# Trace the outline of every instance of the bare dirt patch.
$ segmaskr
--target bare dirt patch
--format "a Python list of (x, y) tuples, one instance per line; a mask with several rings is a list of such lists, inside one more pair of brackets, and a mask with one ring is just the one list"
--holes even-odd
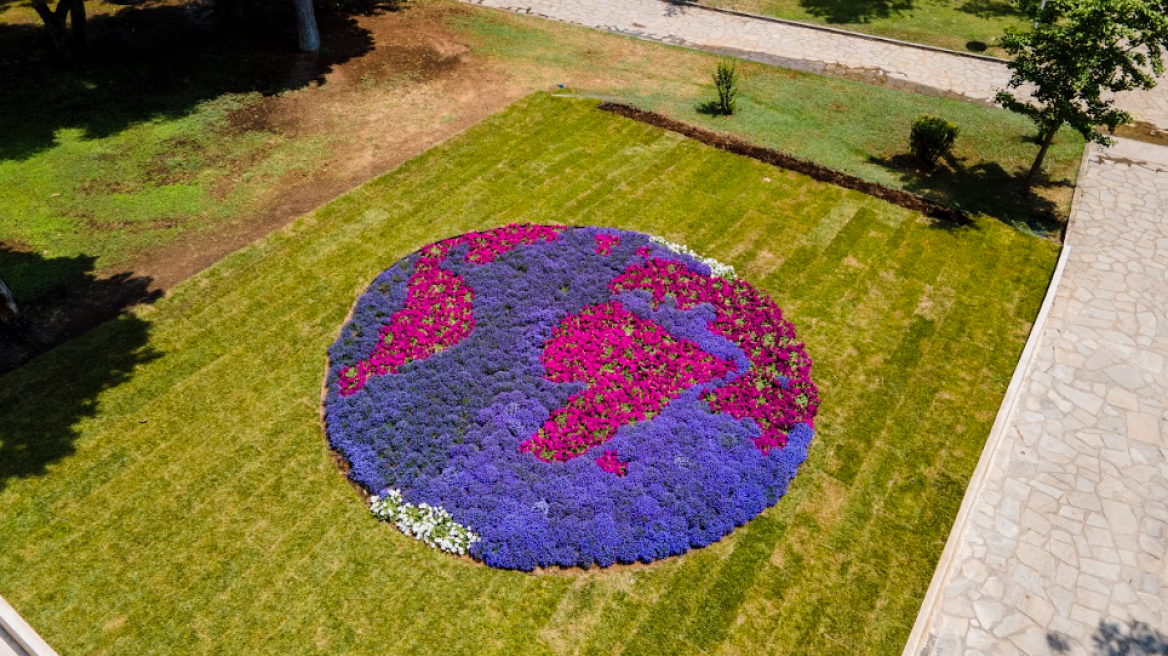
[(239, 132), (262, 131), (298, 138), (316, 137), (328, 144), (312, 173), (298, 171), (282, 176), (270, 189), (264, 204), (220, 229), (189, 234), (133, 263), (129, 268), (154, 279), (158, 289), (168, 288), (230, 253), (358, 185), (385, 172), (485, 118), (528, 91), (511, 84), (471, 56), (469, 47), (439, 19), (446, 8), (424, 5), (412, 11), (357, 18), (358, 25), (370, 33), (374, 46), (369, 53), (334, 67), (321, 81), (296, 92), (269, 96), (229, 116), (228, 125)]

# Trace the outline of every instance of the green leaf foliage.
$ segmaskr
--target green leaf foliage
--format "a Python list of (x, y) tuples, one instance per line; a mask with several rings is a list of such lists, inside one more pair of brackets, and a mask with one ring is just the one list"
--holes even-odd
[(912, 126), (910, 134), (910, 152), (914, 162), (920, 166), (930, 169), (934, 168), (941, 157), (950, 152), (960, 131), (956, 125), (943, 119), (927, 115), (922, 115), (915, 120)]
[(714, 80), (717, 93), (717, 99), (714, 106), (718, 113), (724, 115), (733, 115), (737, 108), (737, 98), (739, 91), (739, 77), (734, 62), (720, 61), (717, 66), (714, 76)]
[(1023, 9), (1034, 25), (1028, 31), (1008, 28), (1000, 43), (1013, 60), (1009, 64), (1013, 74), (1009, 84), (1010, 89), (1031, 88), (1030, 100), (1009, 91), (1000, 92), (996, 100), (1006, 108), (1027, 116), (1036, 123), (1042, 139), (1065, 123), (1091, 141), (1107, 144), (1111, 141), (1099, 128), (1104, 125), (1111, 130), (1130, 121), (1132, 116), (1115, 106), (1114, 92), (1152, 88), (1164, 70), (1163, 57), (1168, 45), (1168, 0), (1047, 0), (1044, 5), (1036, 0), (1021, 0)]

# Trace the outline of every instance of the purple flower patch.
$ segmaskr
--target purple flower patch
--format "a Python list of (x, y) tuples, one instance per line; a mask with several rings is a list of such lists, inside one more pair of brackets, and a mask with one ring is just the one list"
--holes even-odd
[(393, 265), (371, 284), (330, 350), (325, 411), (329, 444), (350, 462), (350, 477), (374, 495), (399, 491), (403, 503), (444, 509), (456, 523), (477, 535), (469, 553), (492, 567), (523, 570), (652, 561), (713, 543), (779, 500), (806, 456), (819, 400), (806, 350), (771, 299), (745, 282), (714, 277), (708, 264), (653, 242), (644, 234), (611, 229), (511, 225), (435, 243)]

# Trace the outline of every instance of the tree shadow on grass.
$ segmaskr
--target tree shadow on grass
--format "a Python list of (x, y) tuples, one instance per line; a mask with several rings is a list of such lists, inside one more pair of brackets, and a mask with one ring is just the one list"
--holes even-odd
[(93, 327), (116, 317), (131, 305), (154, 302), (162, 293), (151, 287), (152, 278), (125, 273), (102, 277), (94, 275), (95, 258), (87, 255), (48, 258), (34, 252), (15, 249), (0, 243), (0, 275), (11, 289), (22, 314), (15, 324), (0, 324), (0, 374), (13, 369), (51, 347), (81, 334)]
[[(79, 422), (96, 414), (99, 394), (128, 380), (136, 366), (158, 357), (148, 345), (149, 324), (137, 316), (127, 314), (107, 323), (83, 337), (66, 343), (16, 371), (0, 375), (0, 491), (15, 479), (43, 475), (49, 466), (71, 455), (75, 449)], [(150, 280), (126, 276), (103, 280), (94, 279), (91, 272), (92, 260), (88, 257), (40, 259), (35, 255), (0, 248), (0, 270), (10, 277), (16, 296), (29, 288), (25, 276), (40, 273), (63, 281), (78, 276), (87, 279), (89, 292), (96, 295), (120, 294), (128, 298), (138, 297), (147, 289)], [(35, 305), (22, 309), (22, 324), (0, 326), (0, 358), (23, 359), (29, 355), (29, 347), (39, 346), (46, 335)]]
[[(1147, 624), (1139, 621), (1131, 621), (1125, 626), (1113, 621), (1101, 620), (1092, 638), (1094, 656), (1168, 656), (1168, 636)], [(1052, 652), (1062, 654), (1070, 653), (1072, 649), (1071, 640), (1066, 636), (1057, 632), (1048, 632), (1047, 643)]]
[(867, 23), (877, 19), (889, 18), (910, 11), (914, 8), (914, 0), (800, 0), (800, 4), (808, 13), (829, 23), (839, 24), (854, 23)]
[(1022, 16), (1015, 4), (1004, 0), (967, 0), (955, 8), (959, 11), (983, 19), (990, 19), (1011, 16)]
[[(986, 214), (1014, 227), (1039, 234), (1058, 234), (1063, 224), (1057, 204), (1039, 193), (1022, 194), (1022, 176), (1006, 170), (996, 162), (979, 161), (969, 166), (965, 161), (948, 155), (934, 171), (922, 171), (915, 168), (907, 154), (901, 154), (886, 158), (870, 157), (869, 161), (882, 167), (898, 176), (901, 188), (939, 203), (973, 214)], [(1037, 192), (1072, 185), (1067, 179), (1054, 181), (1044, 177), (1034, 186)]]
[(716, 101), (711, 100), (702, 102), (695, 106), (695, 110), (698, 114), (712, 118), (728, 117), (729, 115), (721, 109)]
[[(55, 146), (61, 131), (70, 131), (70, 138), (95, 139), (116, 134), (138, 123), (180, 118), (196, 110), (200, 104), (227, 94), (257, 92), (270, 95), (323, 82), (334, 66), (372, 51), (372, 35), (351, 17), (340, 13), (321, 13), (322, 52), (314, 54), (297, 53), (291, 11), (272, 13), (260, 24), (255, 17), (212, 14), (208, 0), (194, 0), (185, 4), (159, 4), (154, 0), (119, 0), (117, 5), (91, 0), (90, 36), (90, 58), (84, 66), (62, 70), (50, 56), (45, 29), (41, 24), (0, 23), (0, 160), (25, 160)], [(0, 338), (0, 373), (12, 369), (36, 354), (119, 315), (127, 306), (155, 299), (160, 293), (150, 288), (151, 279), (127, 273), (97, 278), (94, 257), (46, 258), (15, 245), (0, 243), (0, 276), (8, 282), (26, 313), (19, 330), (9, 329)], [(60, 170), (52, 173), (67, 181), (74, 171)]]
[(62, 70), (45, 51), (43, 26), (22, 24), (0, 24), (0, 131), (0, 159), (25, 159), (53, 146), (61, 129), (73, 130), (90, 139), (113, 135), (139, 122), (186, 116), (202, 103), (226, 94), (258, 92), (268, 96), (322, 82), (333, 67), (373, 50), (372, 35), (348, 15), (321, 14), (322, 51), (318, 53), (296, 53), (294, 27), (289, 16), (277, 13), (262, 25), (249, 20), (215, 20), (207, 3), (196, 2), (180, 5), (143, 4), (118, 8), (112, 14), (95, 15), (89, 20), (90, 58), (84, 67)]

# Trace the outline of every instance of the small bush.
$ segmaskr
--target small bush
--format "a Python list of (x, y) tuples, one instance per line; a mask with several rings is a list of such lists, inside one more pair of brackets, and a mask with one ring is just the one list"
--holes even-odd
[(910, 136), (910, 152), (913, 162), (924, 168), (931, 169), (935, 168), (940, 158), (950, 151), (959, 133), (959, 128), (954, 124), (937, 117), (922, 115), (915, 120), (912, 126)]
[(714, 75), (714, 81), (718, 98), (713, 102), (713, 110), (717, 113), (723, 115), (731, 115), (735, 113), (738, 91), (739, 77), (736, 71), (736, 65), (732, 62), (719, 62)]

